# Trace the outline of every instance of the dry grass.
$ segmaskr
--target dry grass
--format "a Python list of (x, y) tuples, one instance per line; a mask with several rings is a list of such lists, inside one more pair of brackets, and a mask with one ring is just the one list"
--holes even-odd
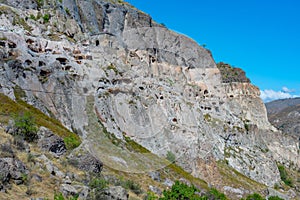
[(234, 169), (228, 166), (225, 162), (221, 161), (220, 161), (218, 162), (217, 163), (218, 170), (220, 173), (221, 177), (220, 177), (222, 181), (222, 185), (226, 185), (235, 188), (243, 188), (250, 191), (254, 191), (258, 193), (260, 193), (266, 189), (268, 187), (255, 181), (251, 179), (240, 173)]
[[(59, 159), (54, 158), (51, 154), (46, 152), (41, 152), (40, 148), (34, 142), (30, 144), (31, 155), (34, 157), (30, 160), (28, 158), (29, 153), (23, 151), (19, 151), (14, 148), (15, 156), (25, 164), (29, 170), (28, 181), (23, 184), (19, 185), (12, 183), (12, 188), (6, 191), (7, 193), (0, 192), (0, 199), (6, 200), (19, 199), (26, 200), (26, 199), (42, 197), (44, 198), (53, 199), (55, 191), (59, 191), (59, 184), (63, 181), (59, 178), (51, 175), (46, 169), (42, 162), (38, 162), (38, 156), (44, 154), (55, 166), (59, 168), (59, 170), (65, 173), (70, 172), (75, 174), (79, 177), (83, 177), (85, 175), (84, 172), (78, 170), (70, 165), (64, 165), (64, 161), (66, 161), (66, 157), (64, 156)], [(0, 128), (0, 144), (2, 144), (13, 140), (13, 136), (9, 135), (4, 132), (3, 128)], [(32, 178), (32, 174), (37, 174), (42, 178), (42, 182), (39, 182)], [(25, 193), (30, 190), (31, 194), (29, 195)]]

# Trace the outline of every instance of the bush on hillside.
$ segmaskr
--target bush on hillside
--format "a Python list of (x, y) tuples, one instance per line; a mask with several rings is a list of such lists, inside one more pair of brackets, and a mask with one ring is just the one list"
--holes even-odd
[(33, 117), (29, 112), (25, 112), (14, 117), (14, 122), (15, 122), (14, 126), (15, 130), (13, 133), (14, 136), (20, 137), (25, 140), (29, 142), (31, 142), (35, 141), (38, 137), (37, 135), (38, 129), (35, 123), (35, 121)]
[(201, 195), (199, 190), (193, 185), (192, 186), (188, 186), (187, 184), (176, 181), (174, 185), (173, 185), (171, 189), (163, 192), (163, 197), (159, 199), (162, 200), (187, 200), (185, 199), (192, 200), (206, 200), (210, 199), (219, 200), (227, 200), (226, 196), (215, 189), (214, 188), (208, 191), (205, 195)]
[(292, 181), (288, 176), (288, 175), (284, 166), (282, 165), (278, 165), (278, 169), (280, 173), (281, 180), (287, 185), (291, 187), (293, 186)]

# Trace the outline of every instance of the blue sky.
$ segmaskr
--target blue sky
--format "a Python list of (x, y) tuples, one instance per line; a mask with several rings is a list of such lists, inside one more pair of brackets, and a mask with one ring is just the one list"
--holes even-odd
[(261, 89), (263, 101), (268, 101), (280, 98), (287, 98), (300, 95), (300, 55), (300, 0), (188, 0), (182, 1), (172, 0), (125, 0), (139, 9), (151, 15), (154, 20), (159, 23), (164, 23), (168, 28), (184, 34), (192, 38), (201, 45), (205, 44), (206, 48), (210, 49), (216, 62), (222, 61), (245, 70), (247, 75), (255, 85)]

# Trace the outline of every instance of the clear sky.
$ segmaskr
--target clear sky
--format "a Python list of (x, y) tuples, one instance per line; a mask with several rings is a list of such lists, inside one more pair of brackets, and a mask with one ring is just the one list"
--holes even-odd
[(287, 98), (300, 95), (300, 0), (186, 0), (182, 1), (176, 0), (125, 0), (137, 8), (151, 15), (154, 20), (159, 23), (164, 23), (168, 28), (184, 34), (192, 38), (201, 45), (205, 44), (206, 48), (210, 49), (216, 62), (222, 61), (243, 69), (254, 84), (260, 88), (262, 92), (262, 98), (266, 101), (279, 98)]

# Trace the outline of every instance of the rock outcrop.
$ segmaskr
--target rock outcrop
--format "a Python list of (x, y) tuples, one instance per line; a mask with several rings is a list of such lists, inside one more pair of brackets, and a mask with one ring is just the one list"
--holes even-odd
[[(165, 157), (169, 150), (177, 158), (176, 162), (187, 171), (217, 186), (219, 182), (216, 167), (218, 162), (226, 162), (231, 167), (250, 178), (268, 186), (272, 186), (280, 181), (280, 177), (276, 162), (291, 163), (300, 168), (298, 141), (287, 136), (283, 136), (269, 124), (265, 107), (259, 96), (259, 89), (246, 80), (241, 82), (237, 79), (225, 82), (209, 51), (191, 39), (171, 31), (153, 21), (150, 16), (135, 9), (125, 3), (113, 3), (100, 0), (82, 1), (64, 0), (62, 4), (58, 1), (47, 1), (42, 5), (19, 6), (8, 0), (1, 4), (0, 37), (0, 54), (3, 58), (0, 62), (0, 92), (15, 100), (14, 88), (19, 87), (24, 91), (23, 100), (36, 107), (45, 113), (56, 117), (69, 129), (79, 134), (84, 140), (84, 146), (93, 152), (94, 156), (106, 161), (113, 169), (116, 157), (104, 155), (96, 151), (95, 138), (91, 138), (89, 115), (88, 108), (93, 108), (99, 122), (118, 139), (125, 140), (125, 136), (129, 137), (157, 155)], [(128, 165), (122, 161), (123, 170), (128, 172)], [(43, 16), (51, 16), (48, 20), (37, 17), (39, 13)], [(20, 16), (32, 16), (24, 19)], [(12, 17), (20, 19), (14, 21)]]
[(127, 200), (129, 196), (127, 191), (123, 188), (119, 186), (114, 186), (116, 187), (111, 187), (105, 190), (104, 192), (103, 199), (108, 200), (119, 199), (123, 200)]
[(6, 158), (0, 158), (0, 165), (1, 169), (0, 173), (1, 177), (0, 182), (0, 190), (2, 191), (6, 189), (7, 185), (9, 185), (12, 180), (15, 184), (22, 184), (24, 181), (24, 175), (25, 177), (28, 173), (28, 171), (25, 165), (18, 159), (9, 157), (4, 157)]
[(60, 156), (67, 152), (66, 146), (63, 140), (63, 139), (56, 135), (54, 135), (54, 133), (48, 129), (44, 127), (40, 127), (40, 128), (37, 134), (38, 134), (39, 138), (38, 141), (38, 145), (42, 150), (51, 152), (52, 153), (57, 156)]
[(83, 149), (73, 152), (73, 154), (69, 156), (69, 159), (70, 163), (76, 167), (84, 171), (90, 172), (96, 174), (101, 172), (103, 168), (103, 163), (98, 159), (94, 156), (89, 153), (90, 152), (85, 152)]

